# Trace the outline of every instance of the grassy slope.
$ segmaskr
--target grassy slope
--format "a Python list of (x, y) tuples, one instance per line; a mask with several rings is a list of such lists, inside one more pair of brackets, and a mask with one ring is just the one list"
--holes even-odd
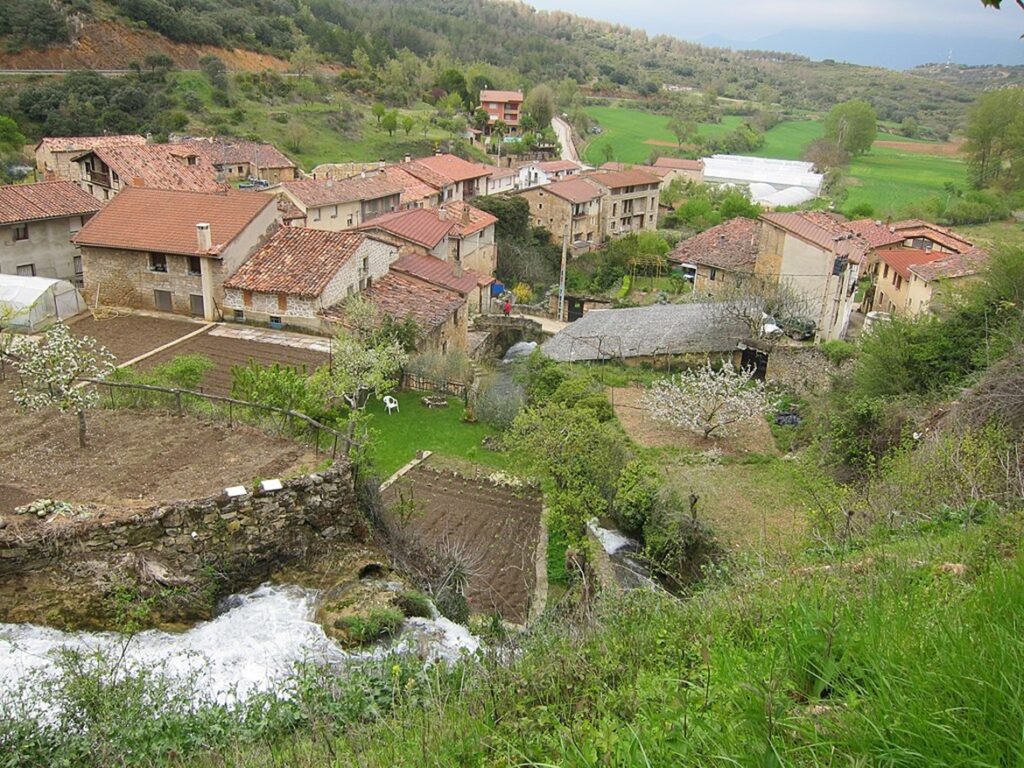
[[(869, 154), (854, 159), (849, 170), (849, 194), (843, 209), (865, 203), (871, 205), (877, 216), (897, 215), (908, 205), (944, 193), (944, 183), (951, 182), (962, 187), (966, 184), (966, 164), (958, 158), (909, 153), (895, 149), (875, 147)], [(585, 153), (587, 161), (594, 164), (604, 162), (604, 146), (609, 144), (614, 148), (616, 160), (637, 163), (645, 161), (657, 147), (644, 143), (648, 139), (674, 141), (666, 117), (624, 107), (591, 107), (586, 111), (601, 124), (605, 133), (588, 143)], [(822, 135), (821, 122), (808, 120), (782, 122), (766, 133), (764, 147), (753, 154), (757, 156), (799, 160), (806, 144)], [(701, 126), (701, 132), (710, 135), (734, 129), (743, 119), (736, 117), (725, 117), (720, 125)]]

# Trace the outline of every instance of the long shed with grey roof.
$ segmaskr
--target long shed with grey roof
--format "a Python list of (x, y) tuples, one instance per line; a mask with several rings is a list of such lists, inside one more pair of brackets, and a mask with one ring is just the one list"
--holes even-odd
[(688, 303), (637, 308), (592, 311), (560, 331), (542, 346), (542, 352), (552, 359), (561, 362), (592, 361), (596, 360), (655, 361), (673, 356), (738, 353), (740, 341), (749, 335), (745, 325), (723, 313), (721, 303)]

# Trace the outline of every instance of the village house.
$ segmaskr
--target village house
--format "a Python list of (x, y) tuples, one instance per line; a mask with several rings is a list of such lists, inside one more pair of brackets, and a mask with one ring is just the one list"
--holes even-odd
[(605, 194), (604, 189), (585, 178), (573, 178), (521, 191), (519, 195), (529, 203), (531, 224), (549, 229), (553, 243), (561, 244), (565, 231), (569, 231), (569, 243), (583, 242), (593, 244), (599, 242), (602, 236), (602, 200)]
[(404, 165), (395, 164), (386, 166), (376, 172), (401, 189), (400, 209), (423, 208), (437, 208), (441, 203), (441, 191), (416, 177), (404, 170)]
[(681, 242), (668, 254), (668, 260), (693, 277), (694, 295), (712, 297), (741, 283), (744, 278), (754, 274), (760, 245), (760, 222), (740, 216)]
[(602, 198), (602, 238), (614, 239), (630, 233), (656, 230), (657, 224), (660, 179), (656, 176), (640, 170), (587, 173), (584, 178), (603, 187), (607, 192)]
[(669, 182), (678, 178), (685, 181), (691, 181), (695, 183), (703, 183), (704, 177), (704, 162), (699, 160), (665, 157), (658, 157), (651, 168), (661, 171), (665, 171)]
[(267, 239), (224, 283), (224, 305), (230, 319), (239, 322), (255, 322), (277, 327), (289, 326), (320, 332), (330, 332), (322, 313), (337, 303), (370, 287), (375, 280), (387, 274), (390, 265), (398, 256), (398, 247), (356, 232), (333, 232), (283, 226)]
[(873, 306), (876, 310), (910, 316), (920, 315), (938, 307), (940, 298), (950, 287), (976, 275), (987, 261), (987, 254), (977, 249), (971, 249), (962, 254), (939, 250), (924, 250), (917, 248), (901, 248), (878, 251), (874, 271), (874, 297)]
[(488, 175), (484, 180), (484, 188), (481, 195), (492, 195), (512, 192), (518, 187), (519, 179), (519, 172), (511, 168), (499, 168), (487, 166), (480, 166), (488, 169)]
[(402, 189), (396, 183), (381, 175), (360, 175), (345, 179), (310, 179), (284, 182), (266, 189), (268, 193), (282, 195), (292, 202), (305, 216), (305, 227), (328, 231), (339, 231), (358, 226), (380, 215), (400, 210)]
[(485, 191), (486, 187), (486, 180), (490, 175), (492, 169), (488, 166), (470, 162), (451, 154), (440, 154), (422, 158), (402, 163), (401, 169), (439, 191), (440, 203), (463, 200), (469, 200)]
[(122, 190), (131, 187), (198, 192), (216, 192), (223, 187), (216, 181), (216, 170), (205, 158), (187, 149), (169, 145), (148, 145), (121, 144), (94, 148), (74, 157), (72, 161), (78, 168), (77, 181), (82, 188), (97, 199), (104, 202), (110, 200)]
[(101, 207), (100, 203), (69, 181), (52, 181), (30, 184), (0, 186), (0, 273), (28, 277), (42, 277), (69, 280), (80, 287), (82, 283), (82, 268), (80, 255), (70, 239)]
[(74, 236), (73, 242), (80, 247), (84, 274), (84, 292), (88, 300), (110, 306), (120, 306), (199, 316), (211, 321), (219, 319), (224, 302), (223, 281), (240, 267), (266, 237), (281, 225), (277, 201), (269, 195), (231, 191), (204, 193), (129, 187), (115, 197)]
[(494, 124), (500, 121), (506, 126), (505, 134), (509, 136), (518, 136), (521, 130), (521, 122), (524, 94), (520, 91), (509, 91), (484, 89), (480, 92), (479, 97), (480, 106), (488, 115), (487, 135), (490, 135), (493, 130)]
[(804, 298), (807, 305), (807, 317), (816, 323), (816, 339), (821, 340), (842, 339), (845, 335), (853, 305), (853, 298), (861, 267), (866, 260), (869, 249), (868, 243), (828, 215), (820, 212), (764, 213), (760, 218), (762, 225), (755, 273), (778, 283), (785, 282), (793, 286)]
[(538, 161), (525, 163), (519, 166), (517, 170), (518, 174), (517, 187), (523, 189), (544, 185), (579, 175), (582, 170), (582, 166), (575, 162), (562, 160)]
[(35, 156), (36, 168), (39, 179), (47, 181), (60, 180), (79, 182), (80, 170), (72, 160), (87, 151), (104, 147), (127, 144), (139, 146), (148, 143), (142, 135), (114, 135), (94, 137), (44, 137), (35, 147)]
[(203, 156), (216, 170), (220, 181), (232, 181), (258, 179), (274, 184), (301, 178), (301, 172), (292, 161), (271, 144), (235, 139), (213, 138), (192, 138), (177, 140), (175, 146), (188, 148)]
[[(423, 282), (394, 271), (389, 271), (386, 275), (375, 281), (361, 294), (362, 298), (374, 305), (380, 312), (400, 322), (410, 319), (414, 320), (422, 336), (420, 349), (446, 354), (455, 350), (465, 350), (468, 345), (468, 315), (466, 298), (458, 293)], [(345, 302), (339, 302), (322, 313), (326, 322), (345, 325)]]
[(409, 251), (392, 264), (391, 271), (399, 273), (417, 281), (457, 293), (467, 300), (467, 307), (470, 314), (482, 314), (490, 310), (490, 287), (496, 280), (492, 277), (467, 269), (462, 269), (456, 264), (438, 259), (432, 256)]

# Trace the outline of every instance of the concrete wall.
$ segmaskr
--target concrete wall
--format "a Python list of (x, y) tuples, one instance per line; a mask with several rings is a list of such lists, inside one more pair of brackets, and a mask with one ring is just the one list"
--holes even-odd
[(17, 274), (17, 266), (34, 265), (35, 275), (41, 277), (65, 279), (75, 283), (77, 277), (74, 262), (79, 250), (70, 242), (70, 238), (92, 215), (27, 222), (28, 240), (14, 241), (15, 226), (0, 226), (0, 273)]
[[(171, 503), (111, 523), (95, 518), (56, 528), (42, 524), (16, 538), (0, 536), (0, 598), (0, 617), (0, 621), (48, 621), (61, 626), (103, 626), (112, 607), (102, 589), (119, 584), (157, 598), (156, 611), (161, 621), (187, 621), (207, 618), (217, 598), (257, 586), (279, 567), (325, 551), (341, 542), (361, 542), (367, 539), (367, 528), (358, 509), (349, 466), (341, 462), (328, 471), (285, 481), (281, 491), (264, 493), (250, 487), (250, 494), (233, 500), (225, 495)], [(177, 595), (163, 594), (167, 587), (176, 587)]]

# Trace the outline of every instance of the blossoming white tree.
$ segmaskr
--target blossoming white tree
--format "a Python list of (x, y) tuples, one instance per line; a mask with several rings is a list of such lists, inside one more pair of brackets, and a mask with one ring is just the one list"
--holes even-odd
[(75, 337), (62, 322), (49, 328), (38, 343), (20, 338), (14, 349), (17, 359), (15, 364), (25, 383), (13, 393), (15, 402), (32, 411), (55, 408), (62, 413), (77, 412), (79, 444), (83, 448), (87, 447), (85, 411), (99, 403), (99, 394), (95, 388), (80, 385), (82, 379), (106, 377), (114, 368), (114, 356), (91, 337)]
[(672, 377), (655, 382), (643, 400), (654, 418), (702, 434), (705, 439), (714, 434), (729, 435), (734, 424), (747, 419), (765, 414), (770, 407), (763, 382), (753, 379), (753, 369), (737, 370), (728, 364), (716, 369), (709, 363), (703, 367), (690, 370)]

